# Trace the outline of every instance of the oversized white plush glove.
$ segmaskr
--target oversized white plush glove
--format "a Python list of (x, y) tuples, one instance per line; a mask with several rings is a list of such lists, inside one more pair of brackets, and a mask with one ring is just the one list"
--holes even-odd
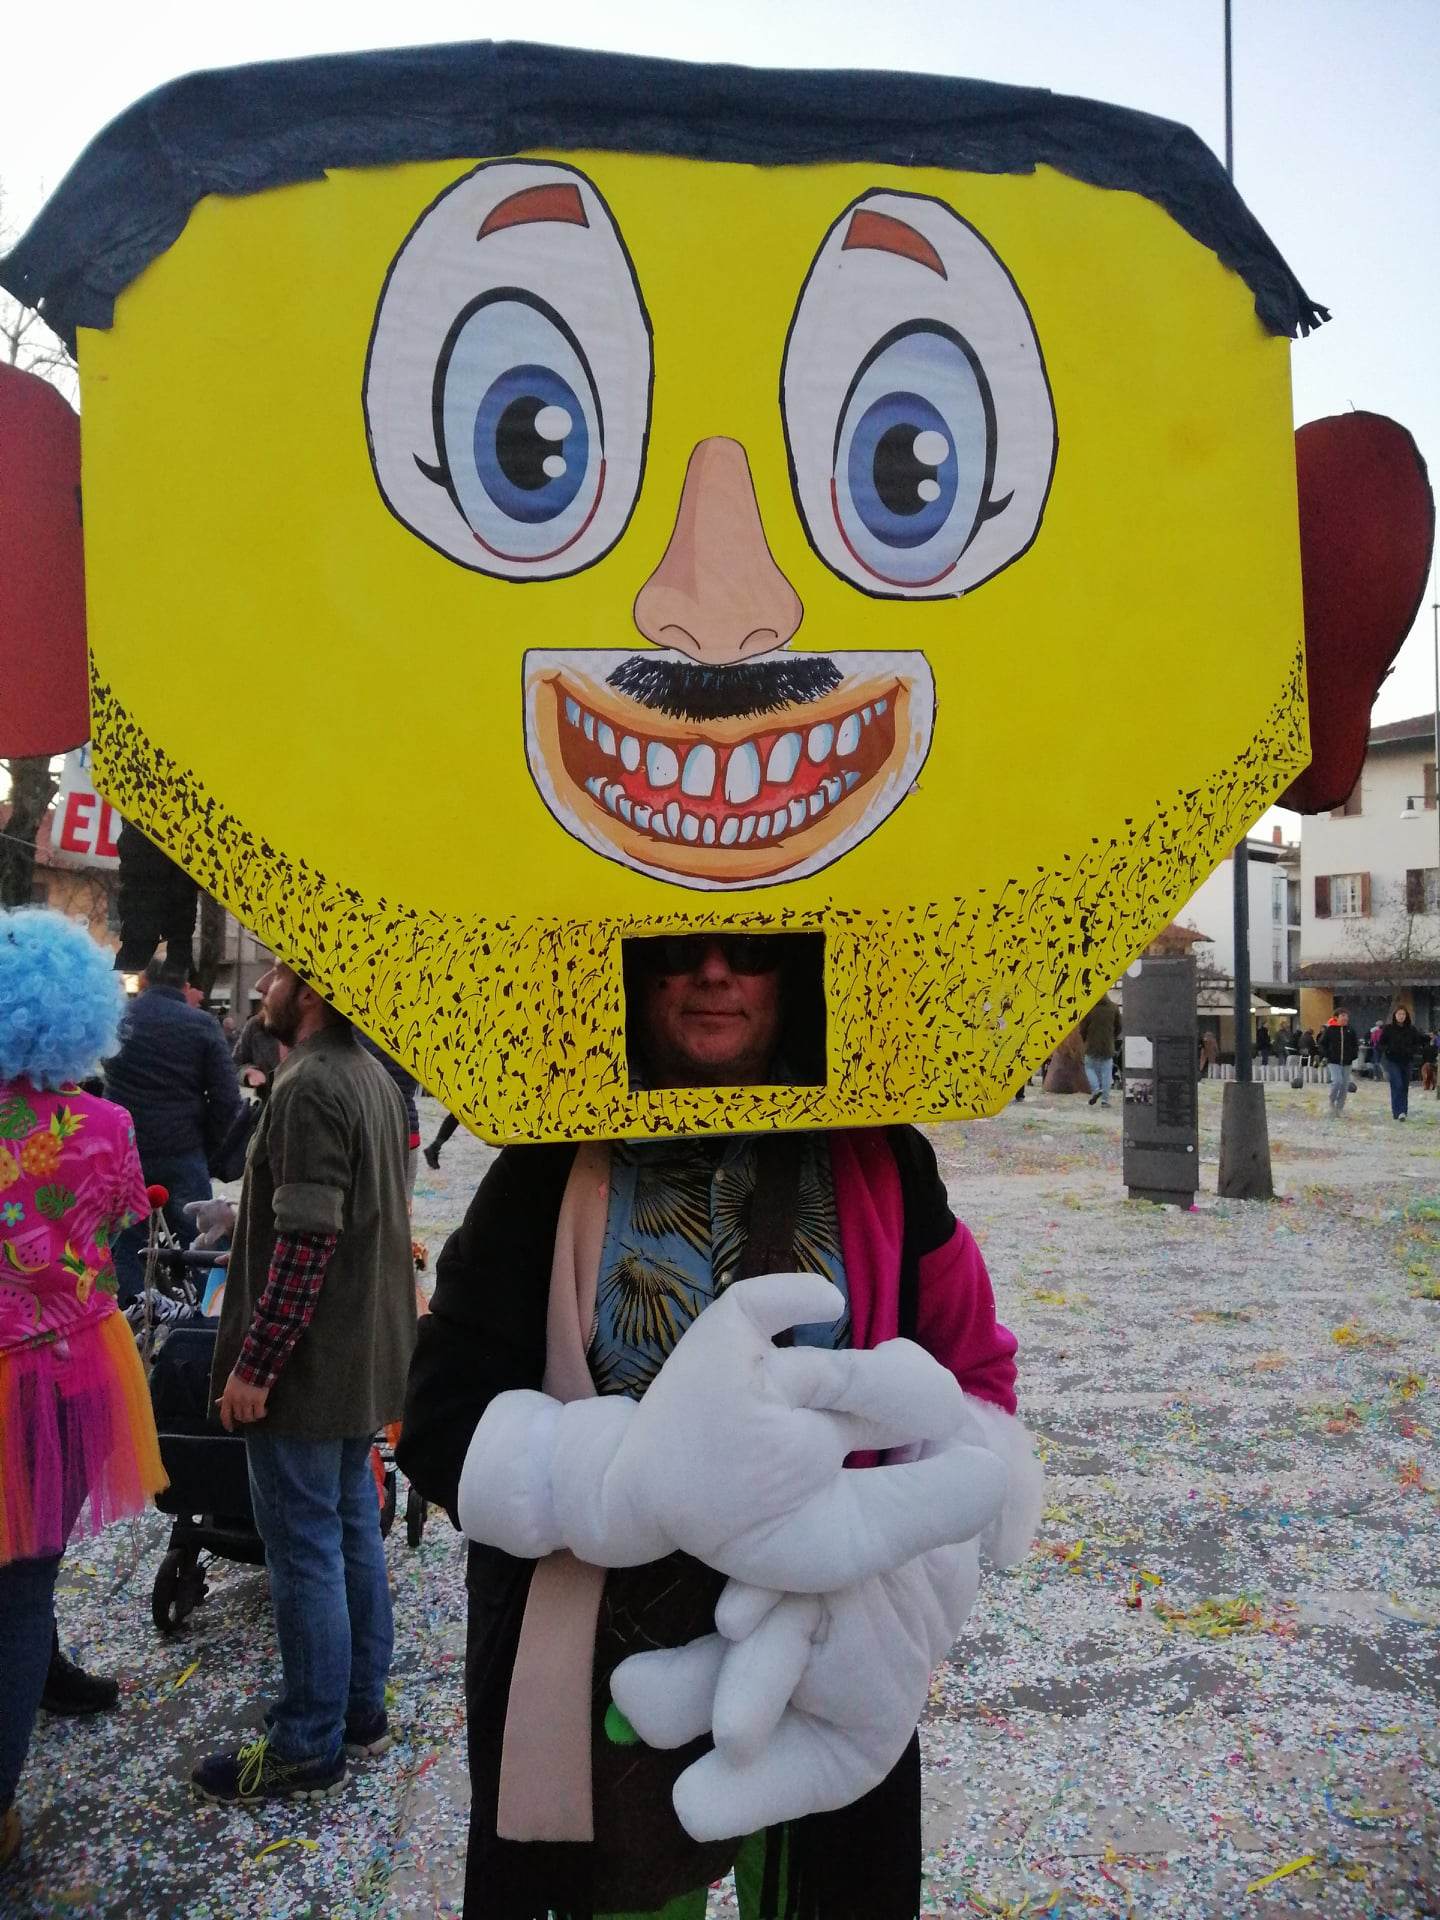
[[(591, 1565), (624, 1566), (648, 1563), (678, 1549), (737, 1579), (790, 1592), (823, 1593), (897, 1566), (932, 1547), (974, 1537), (994, 1519), (1004, 1500), (1007, 1471), (991, 1449), (964, 1442), (979, 1435), (954, 1377), (914, 1343), (896, 1339), (870, 1351), (776, 1348), (772, 1336), (792, 1326), (835, 1319), (844, 1306), (838, 1290), (816, 1275), (787, 1274), (736, 1282), (689, 1326), (640, 1402), (614, 1395), (564, 1404), (522, 1389), (496, 1396), (477, 1428), (462, 1471), (458, 1503), (460, 1523), (469, 1537), (533, 1559), (565, 1546)], [(948, 1447), (948, 1453), (870, 1469), (844, 1469), (847, 1452), (917, 1443)]]
[(224, 1198), (213, 1198), (207, 1200), (193, 1201), (185, 1204), (183, 1211), (193, 1222), (197, 1230), (193, 1245), (199, 1249), (211, 1249), (233, 1234), (237, 1214), (232, 1203)]
[[(717, 1633), (678, 1649), (632, 1656), (616, 1669), (611, 1682), (615, 1702), (647, 1744), (669, 1749), (712, 1731), (716, 1748), (687, 1769), (676, 1783), (673, 1802), (682, 1825), (698, 1841), (743, 1835), (772, 1823), (849, 1805), (884, 1779), (904, 1750), (926, 1701), (931, 1670), (947, 1654), (974, 1601), (979, 1579), (978, 1542), (970, 1541), (925, 1552), (905, 1565), (829, 1594), (780, 1594), (731, 1581), (716, 1608)], [(971, 1401), (985, 1432), (1010, 1463), (1011, 1495), (982, 1538), (991, 1557), (1019, 1558), (1027, 1549), (1040, 1511), (1041, 1476), (1028, 1435), (1016, 1419)], [(948, 1455), (954, 1471), (968, 1470), (958, 1451)]]
[(716, 1609), (721, 1632), (676, 1650), (634, 1655), (612, 1675), (612, 1697), (644, 1741), (670, 1749), (712, 1730), (716, 1747), (680, 1774), (672, 1796), (679, 1821), (697, 1842), (744, 1835), (775, 1823), (849, 1805), (883, 1781), (899, 1759), (924, 1709), (932, 1669), (950, 1648), (979, 1586), (978, 1550), (973, 1541), (920, 1554), (903, 1566), (826, 1595), (782, 1595), (731, 1581)]

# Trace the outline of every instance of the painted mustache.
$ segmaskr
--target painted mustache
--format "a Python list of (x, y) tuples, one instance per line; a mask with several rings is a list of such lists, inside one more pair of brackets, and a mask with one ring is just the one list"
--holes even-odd
[(778, 711), (820, 698), (840, 685), (844, 675), (830, 658), (800, 655), (715, 667), (692, 661), (637, 655), (611, 671), (607, 683), (626, 696), (669, 718), (690, 721), (721, 720)]

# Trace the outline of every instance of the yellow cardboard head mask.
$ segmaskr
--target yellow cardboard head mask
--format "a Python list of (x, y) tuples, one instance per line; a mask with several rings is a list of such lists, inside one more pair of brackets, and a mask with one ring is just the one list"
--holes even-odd
[[(1141, 116), (1019, 91), (894, 76), (758, 76), (540, 49), (459, 48), (252, 69), (169, 88), (146, 106), (190, 186), (123, 168), (105, 248), (49, 264), (67, 203), (134, 141), (128, 119), (102, 137), (10, 266), (80, 338), (95, 777), (102, 790), (484, 1134), (504, 1140), (953, 1117), (991, 1109), (1121, 969), (1307, 758), (1287, 340), (1315, 314), (1200, 142)], [(657, 1092), (635, 1087), (624, 1047), (623, 942), (649, 934), (719, 927), (823, 936), (824, 1078), (816, 1084)]]

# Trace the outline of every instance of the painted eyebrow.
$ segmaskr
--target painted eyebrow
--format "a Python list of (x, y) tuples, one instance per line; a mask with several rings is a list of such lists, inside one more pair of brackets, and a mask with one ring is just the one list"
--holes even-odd
[(523, 189), (503, 199), (487, 214), (476, 235), (477, 242), (493, 232), (528, 223), (553, 222), (588, 227), (589, 223), (578, 187), (568, 182), (551, 182)]
[(841, 250), (861, 249), (882, 251), (915, 261), (944, 278), (948, 278), (943, 261), (931, 242), (914, 227), (896, 217), (862, 207), (853, 213)]

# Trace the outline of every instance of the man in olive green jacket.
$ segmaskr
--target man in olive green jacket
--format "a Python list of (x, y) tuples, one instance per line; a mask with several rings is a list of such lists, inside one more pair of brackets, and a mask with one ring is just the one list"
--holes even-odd
[(344, 1780), (347, 1754), (380, 1752), (389, 1742), (383, 1698), (392, 1649), (391, 1608), (369, 1450), (376, 1429), (400, 1417), (417, 1324), (406, 1187), (407, 1125), (401, 1094), (342, 1017), (290, 968), (279, 964), (261, 981), (265, 1025), (292, 1050), (280, 1067), (248, 1153), (212, 1376), (221, 1423), (245, 1433), (255, 1519), (264, 1542), (285, 1685), (263, 1736), (235, 1753), (213, 1755), (194, 1769), (193, 1784), (208, 1799), (230, 1801), (332, 1793)]

